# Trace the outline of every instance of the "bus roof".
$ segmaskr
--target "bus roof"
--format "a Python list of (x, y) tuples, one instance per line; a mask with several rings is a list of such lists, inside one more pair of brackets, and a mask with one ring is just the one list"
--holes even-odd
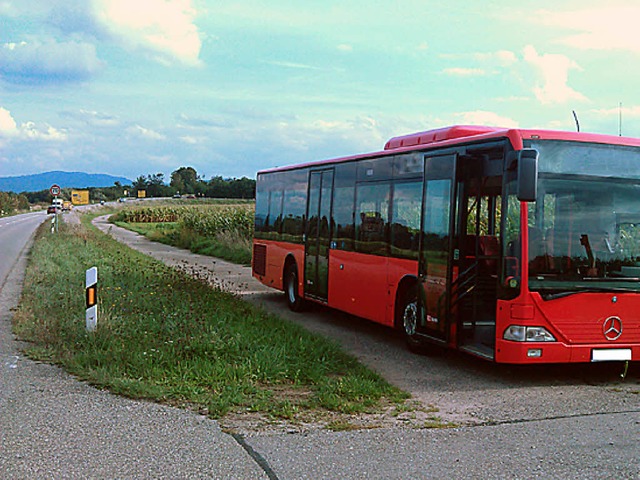
[(640, 146), (640, 139), (636, 138), (580, 132), (528, 129), (521, 129), (467, 125), (456, 125), (447, 127), (409, 134), (402, 136), (394, 137), (387, 141), (382, 151), (366, 153), (281, 167), (267, 169), (257, 173), (274, 172), (343, 162), (347, 161), (417, 150), (426, 150), (430, 147), (441, 147), (452, 146), (462, 143), (468, 143), (495, 138), (508, 138), (515, 149), (521, 149), (523, 145), (523, 140), (532, 139), (571, 141), (630, 146)]

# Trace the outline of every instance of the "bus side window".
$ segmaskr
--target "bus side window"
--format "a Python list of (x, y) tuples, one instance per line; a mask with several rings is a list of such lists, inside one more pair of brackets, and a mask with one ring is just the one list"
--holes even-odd
[(335, 228), (334, 238), (337, 249), (349, 251), (354, 251), (354, 199), (355, 187), (353, 186), (336, 186), (334, 191), (333, 210), (333, 220)]
[(255, 213), (255, 238), (263, 238), (262, 234), (265, 230), (265, 226), (267, 219), (269, 207), (269, 194), (268, 190), (262, 189), (260, 188), (262, 183), (264, 183), (264, 176), (259, 176), (258, 181), (259, 187), (257, 187)]
[(363, 253), (368, 253), (380, 255), (388, 255), (388, 218), (390, 194), (390, 183), (384, 183), (362, 183), (357, 185), (356, 202), (356, 250)]
[(305, 170), (288, 172), (287, 180), (285, 184), (283, 207), (282, 240), (300, 244), (303, 243), (303, 239), (304, 227), (303, 222), (306, 211), (308, 172)]
[(417, 260), (418, 256), (418, 251), (421, 207), (422, 199), (422, 180), (417, 181), (405, 182), (397, 182), (394, 186), (393, 195), (391, 225), (391, 251), (393, 256), (415, 259)]

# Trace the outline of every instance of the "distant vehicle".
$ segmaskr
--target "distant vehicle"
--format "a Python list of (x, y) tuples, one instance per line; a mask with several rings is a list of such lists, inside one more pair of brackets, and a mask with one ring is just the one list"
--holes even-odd
[(173, 198), (179, 198), (177, 199), (181, 198), (181, 195), (177, 193), (173, 195)]
[(125, 197), (120, 197), (118, 201), (122, 203), (126, 202), (127, 200), (127, 198)]
[(47, 209), (47, 214), (55, 214), (57, 211), (57, 207), (54, 205), (49, 205)]

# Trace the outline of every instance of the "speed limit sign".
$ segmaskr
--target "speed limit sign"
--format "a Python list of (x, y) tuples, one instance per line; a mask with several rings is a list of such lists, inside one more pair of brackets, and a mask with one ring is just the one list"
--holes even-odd
[(61, 187), (56, 184), (55, 184), (50, 187), (50, 192), (52, 196), (56, 196), (60, 195), (61, 191)]

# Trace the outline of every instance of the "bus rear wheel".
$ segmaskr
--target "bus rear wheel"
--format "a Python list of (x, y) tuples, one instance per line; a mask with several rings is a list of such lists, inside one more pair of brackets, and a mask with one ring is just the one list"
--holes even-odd
[(295, 312), (298, 312), (302, 310), (304, 306), (304, 299), (299, 296), (298, 291), (298, 275), (296, 263), (290, 263), (286, 268), (284, 278), (284, 292), (286, 301), (289, 309)]

